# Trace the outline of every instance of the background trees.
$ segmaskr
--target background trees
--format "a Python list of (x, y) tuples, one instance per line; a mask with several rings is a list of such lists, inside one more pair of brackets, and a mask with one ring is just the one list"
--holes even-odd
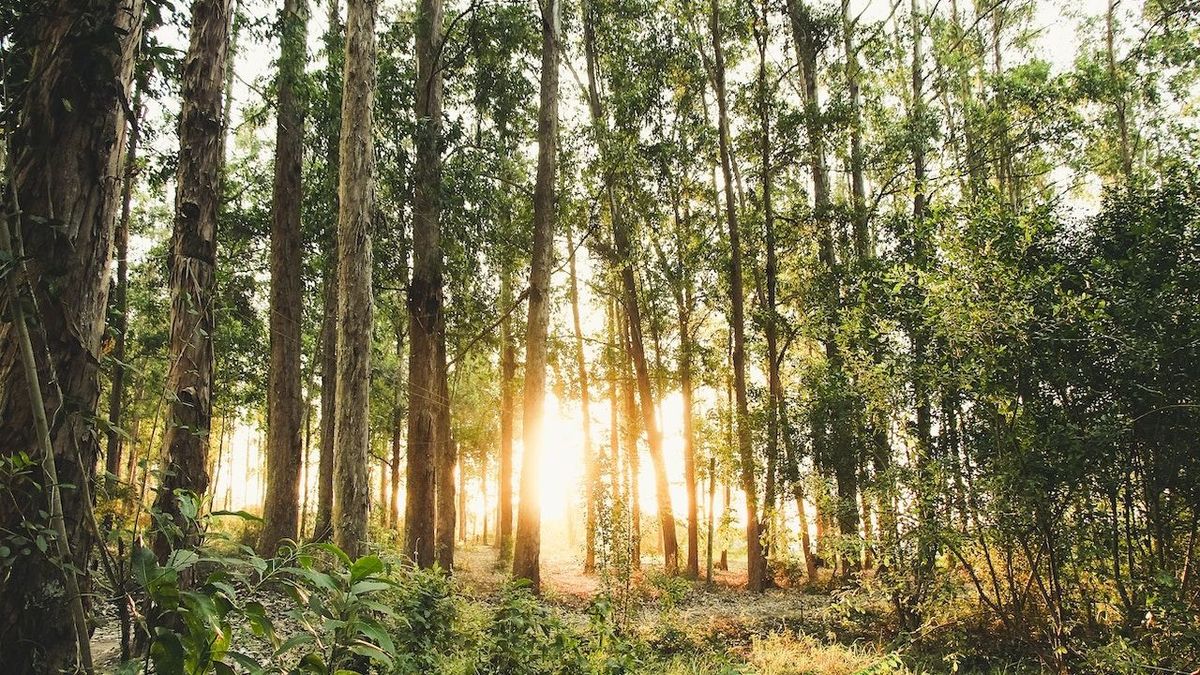
[[(603, 0), (572, 6), (461, 2), (375, 3), (314, 4), (311, 37), (300, 0), (257, 6), (199, 0), (190, 9), (103, 0), (79, 8), (49, 1), (3, 11), (7, 211), (13, 235), (0, 328), (0, 439), (7, 439), (0, 541), (5, 636), (46, 638), (19, 658), (67, 666), (73, 649), (54, 552), (63, 539), (85, 592), (95, 584), (120, 604), (135, 583), (145, 529), (154, 527), (160, 566), (183, 565), (204, 536), (226, 530), (270, 553), (282, 539), (330, 538), (355, 557), (396, 546), (422, 568), (452, 569), (494, 544), (498, 565), (538, 584), (542, 558), (588, 574), (627, 613), (637, 569), (698, 577), (702, 565), (755, 591), (804, 583), (817, 592), (835, 580), (888, 612), (888, 629), (920, 635), (930, 621), (992, 627), (1052, 668), (1077, 667), (1092, 646), (1119, 639), (1178, 645), (1195, 602), (1196, 269), (1195, 108), (1197, 13), (1186, 2), (1104, 3), (1067, 14), (1047, 3), (757, 3)], [(25, 313), (61, 485), (65, 538), (50, 528), (52, 517), (13, 318)], [(53, 599), (32, 609), (8, 590), (28, 586)], [(109, 480), (92, 482), (103, 435)], [(241, 534), (230, 511), (265, 516)]]

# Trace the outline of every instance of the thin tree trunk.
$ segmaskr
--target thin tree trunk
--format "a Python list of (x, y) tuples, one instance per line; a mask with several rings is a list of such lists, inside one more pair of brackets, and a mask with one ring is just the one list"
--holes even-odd
[[(498, 526), (498, 540), (501, 562), (507, 562), (512, 558), (513, 517), (513, 441), (516, 358), (512, 332), (511, 314), (506, 312), (501, 321), (501, 379), (499, 483)], [(501, 304), (505, 307), (511, 306), (512, 300), (511, 273), (506, 269), (501, 272)]]
[(198, 0), (193, 4), (190, 43), (182, 70), (179, 165), (177, 174), (175, 219), (171, 247), (171, 333), (167, 395), (169, 402), (164, 443), (167, 465), (156, 502), (157, 509), (181, 529), (183, 541), (175, 541), (162, 529), (156, 534), (154, 548), (161, 563), (176, 545), (191, 546), (198, 542), (198, 523), (182, 516), (178, 495), (181, 490), (202, 498), (208, 487), (207, 464), (208, 434), (211, 424), (213, 358), (212, 337), (214, 330), (213, 293), (215, 282), (216, 233), (224, 143), (221, 134), (223, 115), (222, 98), (231, 11), (230, 0)]
[(860, 69), (858, 58), (858, 48), (854, 41), (857, 25), (850, 13), (850, 0), (841, 0), (841, 21), (847, 84), (850, 106), (849, 112), (851, 193), (852, 222), (853, 226), (852, 237), (855, 255), (860, 260), (866, 260), (871, 254), (871, 239), (868, 227), (868, 210), (866, 202), (862, 140), (861, 100), (859, 79)]
[(558, 0), (546, 0), (541, 9), (542, 38), (540, 99), (538, 117), (538, 158), (534, 200), (534, 225), (527, 328), (523, 431), (524, 449), (521, 473), (519, 506), (512, 576), (529, 580), (535, 593), (540, 590), (540, 566), (541, 512), (538, 497), (540, 486), (539, 466), (541, 454), (547, 340), (550, 306), (550, 280), (556, 219), (556, 190), (559, 90), (558, 63), (560, 6)]
[(691, 333), (691, 304), (690, 289), (684, 289), (685, 298), (678, 308), (678, 315), (680, 339), (680, 384), (683, 412), (684, 478), (687, 485), (687, 532), (688, 544), (687, 575), (695, 580), (699, 574), (699, 535), (696, 460), (696, 447), (694, 423), (694, 396), (692, 376), (692, 354), (694, 350)]
[(449, 402), (450, 394), (447, 376), (447, 362), (444, 327), (440, 331), (437, 353), (439, 377), (437, 449), (436, 488), (437, 511), (436, 516), (436, 560), (442, 571), (452, 572), (456, 524), (455, 469), (457, 461), (457, 443), (452, 434)]
[(303, 161), (305, 110), (299, 92), (306, 62), (307, 6), (305, 0), (285, 0), (280, 22), (281, 55), (279, 61), (275, 169), (272, 208), (270, 259), (271, 284), (269, 314), (270, 356), (267, 393), (268, 436), (267, 459), (267, 486), (262, 530), (257, 548), (263, 555), (273, 555), (281, 540), (297, 538), (299, 523), (299, 492), (302, 457), (301, 429), (303, 404), (301, 386), (302, 281), (301, 272), (303, 258), (300, 213), (302, 198), (301, 170)]
[(596, 501), (599, 486), (599, 465), (592, 442), (589, 381), (585, 353), (579, 305), (579, 294), (575, 245), (572, 228), (569, 220), (566, 229), (569, 264), (569, 295), (571, 304), (576, 366), (579, 380), (585, 469), (586, 511), (584, 573), (589, 574), (595, 572), (597, 508)]
[[(757, 89), (759, 121), (762, 205), (764, 229), (763, 240), (765, 251), (765, 315), (764, 330), (767, 349), (768, 393), (767, 414), (767, 449), (768, 468), (764, 500), (769, 548), (764, 557), (777, 555), (774, 549), (778, 538), (775, 531), (776, 513), (776, 498), (780, 427), (779, 414), (783, 393), (780, 366), (782, 358), (778, 344), (777, 288), (778, 266), (775, 235), (775, 220), (773, 198), (773, 189), (770, 93), (768, 86), (767, 53), (769, 38), (769, 8), (764, 1), (761, 15), (756, 22), (755, 31), (759, 57), (759, 67)], [(766, 583), (772, 583), (768, 573)]]
[(394, 529), (399, 529), (400, 522), (399, 517), (400, 473), (405, 427), (404, 384), (401, 380), (400, 371), (404, 353), (404, 332), (401, 322), (397, 319), (395, 329), (395, 339), (397, 366), (397, 380), (394, 385), (391, 443), (391, 466), (390, 483), (391, 491), (387, 508), (388, 526)]
[(370, 235), (374, 201), (373, 104), (375, 85), (375, 0), (348, 0), (347, 9), (346, 44), (339, 158), (338, 283), (337, 377), (335, 408), (335, 449), (333, 529), (334, 543), (352, 557), (361, 556), (365, 549), (370, 498), (368, 469), (369, 451), (369, 382), (373, 303), (371, 282), (372, 252)]
[(437, 510), (437, 477), (442, 439), (438, 438), (443, 374), (438, 349), (444, 347), (441, 231), (440, 222), (440, 156), (442, 105), (442, 72), (440, 61), (443, 9), (442, 0), (421, 0), (416, 25), (417, 74), (416, 79), (416, 125), (414, 136), (417, 158), (414, 169), (413, 236), (413, 269), (408, 301), (410, 326), (409, 393), (405, 550), (420, 567), (433, 566), (436, 556)]
[[(604, 180), (613, 232), (613, 242), (616, 258), (619, 262), (621, 290), (629, 334), (630, 355), (633, 361), (642, 420), (647, 435), (649, 452), (655, 473), (656, 498), (662, 538), (665, 570), (670, 575), (678, 572), (678, 544), (660, 431), (658, 425), (643, 340), (641, 316), (633, 258), (630, 228), (615, 192), (617, 179), (611, 169), (605, 169)], [(588, 63), (588, 77), (589, 106), (593, 125), (600, 140), (600, 149), (603, 154), (607, 145), (602, 141), (607, 134), (605, 117), (600, 104), (596, 80), (598, 76), (593, 32), (591, 23), (595, 18), (587, 14), (585, 18), (585, 53)]]
[[(818, 93), (817, 68), (819, 45), (818, 27), (808, 8), (798, 0), (788, 0), (790, 22), (802, 78), (806, 129), (810, 138), (809, 163), (813, 182), (814, 216), (819, 224), (819, 258), (825, 269), (828, 281), (825, 302), (830, 315), (824, 340), (827, 367), (834, 377), (842, 377), (843, 359), (837, 337), (837, 327), (840, 320), (841, 282), (834, 246), (832, 203), (828, 171), (826, 166), (824, 126)], [(859, 538), (857, 458), (848, 421), (836, 412), (824, 429), (816, 430), (818, 443), (827, 444), (838, 488), (839, 506), (837, 510), (839, 530), (849, 541)]]
[(710, 457), (709, 465), (708, 498), (706, 555), (706, 582), (711, 585), (713, 581), (713, 575), (714, 565), (713, 558), (715, 499), (715, 485), (716, 463), (715, 457)]
[(623, 407), (624, 405), (622, 432), (630, 476), (629, 483), (630, 500), (632, 565), (634, 569), (640, 569), (642, 536), (641, 529), (642, 515), (640, 497), (640, 477), (641, 473), (638, 423), (633, 381), (635, 377), (632, 372), (628, 317), (621, 313), (621, 323), (623, 371), (621, 380)]
[(115, 312), (112, 327), (115, 337), (112, 358), (113, 368), (109, 396), (108, 421), (105, 468), (109, 478), (107, 485), (111, 488), (121, 477), (121, 461), (123, 445), (122, 422), (126, 376), (126, 339), (128, 320), (128, 249), (133, 183), (137, 173), (136, 161), (140, 136), (142, 110), (140, 86), (135, 93), (131, 111), (134, 116), (129, 122), (129, 138), (127, 155), (124, 168), (120, 215), (115, 238), (117, 271), (113, 302)]
[(766, 568), (759, 528), (758, 498), (751, 436), (746, 379), (743, 287), (740, 237), (733, 181), (732, 153), (725, 82), (725, 61), (720, 22), (720, 10), (718, 0), (712, 0), (710, 18), (711, 35), (714, 55), (713, 66), (719, 121), (719, 148), (726, 193), (726, 216), (731, 257), (730, 267), (731, 321), (733, 336), (732, 354), (736, 403), (737, 437), (738, 453), (741, 460), (741, 480), (746, 499), (747, 587), (751, 592), (761, 592), (766, 586)]
[(321, 327), (323, 348), (320, 354), (321, 380), (320, 414), (321, 424), (318, 470), (318, 494), (313, 539), (317, 541), (327, 541), (332, 534), (334, 452), (334, 438), (336, 395), (338, 300), (338, 255), (336, 214), (339, 209), (337, 190), (340, 161), (341, 77), (339, 66), (344, 60), (342, 33), (344, 29), (339, 14), (339, 0), (329, 0), (328, 13), (329, 26), (325, 38), (326, 54), (329, 61), (325, 75), (325, 94), (330, 99), (328, 103), (326, 172), (334, 200), (334, 221), (328, 229), (329, 235), (326, 243), (327, 257), (323, 272), (323, 314)]
[(1115, 93), (1114, 106), (1119, 136), (1118, 155), (1122, 177), (1128, 182), (1133, 177), (1133, 163), (1130, 138), (1130, 129), (1127, 112), (1127, 99), (1125, 95), (1125, 86), (1117, 65), (1115, 42), (1115, 17), (1117, 0), (1109, 0), (1107, 5), (1106, 18), (1106, 50), (1108, 71)]

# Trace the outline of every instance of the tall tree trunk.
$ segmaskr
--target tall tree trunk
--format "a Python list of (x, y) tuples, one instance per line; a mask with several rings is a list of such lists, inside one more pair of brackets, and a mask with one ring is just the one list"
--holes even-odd
[[(687, 486), (687, 537), (688, 541), (687, 576), (694, 579), (699, 577), (699, 535), (695, 436), (694, 419), (694, 396), (692, 376), (692, 356), (694, 349), (691, 332), (691, 316), (692, 300), (690, 287), (684, 287), (677, 308), (680, 340), (679, 367), (683, 422), (684, 475)], [(679, 260), (682, 272), (683, 261)]]
[(538, 117), (538, 157), (534, 201), (534, 225), (527, 328), (523, 431), (523, 448), (518, 517), (512, 576), (529, 580), (535, 593), (540, 590), (540, 568), (541, 512), (538, 497), (540, 486), (539, 466), (541, 454), (547, 339), (550, 308), (550, 280), (556, 218), (556, 189), (559, 91), (558, 64), (560, 6), (558, 0), (546, 0), (541, 9), (542, 36), (540, 97)]
[[(112, 188), (125, 173), (125, 119), (120, 102), (128, 98), (136, 49), (141, 42), (142, 0), (87, 4), (60, 0), (25, 30), (11, 34), (9, 45), (29, 50), (29, 73), (37, 73), (8, 104), (15, 121), (14, 134), (7, 139), (2, 213), (7, 219), (24, 280), (36, 303), (38, 328), (22, 339), (15, 307), (0, 307), (13, 320), (0, 324), (0, 453), (6, 458), (22, 453), (43, 459), (43, 467), (52, 466), (57, 482), (35, 481), (10, 489), (0, 507), (0, 528), (7, 532), (20, 530), (29, 514), (55, 510), (48, 500), (55, 484), (86, 485), (99, 450), (87, 418), (96, 413), (100, 395), (98, 363), (109, 290), (109, 266), (120, 191)], [(20, 675), (69, 669), (76, 661), (79, 595), (61, 573), (62, 565), (35, 549), (31, 556), (16, 556), (0, 578), (0, 641), (6, 671)], [(91, 517), (91, 504), (79, 492), (60, 500), (61, 524), (67, 535), (63, 543), (76, 570), (86, 570), (91, 542), (86, 524)], [(69, 400), (77, 410), (38, 437), (35, 422)], [(38, 406), (26, 384), (35, 379), (42, 385), (42, 406)], [(39, 358), (35, 369), (28, 369), (29, 351)], [(44, 453), (47, 440), (52, 447), (53, 461)], [(61, 226), (52, 228), (45, 224), (57, 218)], [(14, 301), (6, 294), (0, 306)], [(86, 592), (87, 577), (78, 580)]]
[(850, 106), (849, 115), (852, 226), (852, 237), (855, 256), (861, 261), (871, 256), (871, 239), (868, 227), (868, 212), (864, 173), (864, 161), (862, 145), (862, 127), (860, 81), (860, 67), (858, 59), (858, 48), (854, 41), (857, 24), (850, 14), (850, 0), (841, 0), (841, 21), (847, 84)]
[(817, 563), (809, 530), (808, 519), (803, 486), (799, 471), (799, 459), (797, 451), (793, 443), (785, 398), (778, 401), (785, 454), (785, 460), (788, 472), (788, 479), (792, 487), (792, 495), (797, 507), (802, 556), (805, 564), (807, 579), (811, 582), (817, 579)]
[[(658, 425), (642, 333), (641, 313), (634, 267), (630, 228), (615, 193), (617, 178), (606, 162), (604, 181), (612, 226), (615, 256), (620, 267), (621, 296), (627, 319), (630, 355), (633, 361), (642, 420), (648, 439), (648, 448), (655, 474), (656, 498), (662, 538), (665, 570), (670, 575), (678, 572), (678, 544), (660, 431)], [(602, 155), (606, 148), (607, 125), (600, 102), (597, 85), (598, 71), (592, 23), (595, 18), (589, 15), (585, 17), (585, 54), (588, 64), (588, 88), (590, 112)]]
[[(405, 335), (402, 323), (398, 318), (395, 323), (395, 341), (397, 365), (397, 380), (394, 384), (394, 391), (391, 438), (391, 490), (388, 505), (388, 526), (398, 530), (400, 522), (399, 517), (400, 472), (405, 426), (404, 386), (400, 373), (403, 362)], [(402, 263), (402, 276), (407, 277), (407, 263)], [(407, 280), (402, 278), (402, 286), (407, 284)]]
[(585, 555), (584, 572), (588, 574), (595, 572), (597, 506), (596, 501), (599, 484), (599, 465), (592, 442), (589, 381), (586, 362), (579, 304), (579, 294), (575, 245), (572, 228), (568, 220), (566, 232), (569, 261), (569, 289), (575, 345), (575, 357), (580, 386), (580, 392), (584, 458), (586, 475), (585, 485), (586, 495)]
[(184, 490), (202, 498), (208, 486), (207, 463), (208, 434), (211, 423), (213, 357), (212, 336), (214, 329), (213, 292), (215, 281), (216, 232), (223, 158), (222, 119), (222, 79), (225, 72), (231, 9), (230, 0), (196, 0), (192, 9), (191, 37), (182, 72), (179, 157), (176, 188), (176, 206), (171, 248), (171, 307), (170, 352), (167, 394), (169, 405), (164, 443), (167, 465), (156, 502), (157, 510), (174, 521), (184, 535), (182, 541), (175, 541), (162, 529), (155, 535), (155, 553), (162, 562), (176, 545), (191, 546), (197, 542), (199, 523), (183, 518), (177, 493)]
[(347, 9), (346, 42), (339, 159), (338, 282), (337, 378), (335, 408), (335, 481), (333, 519), (334, 543), (354, 558), (364, 553), (371, 494), (368, 472), (369, 448), (369, 382), (373, 303), (371, 281), (372, 261), (371, 224), (374, 202), (373, 106), (375, 85), (375, 0), (348, 0)]
[(732, 346), (736, 408), (738, 454), (741, 460), (741, 481), (746, 500), (747, 582), (748, 590), (761, 593), (766, 583), (766, 568), (759, 528), (758, 500), (748, 405), (745, 356), (744, 307), (740, 236), (733, 181), (732, 154), (725, 80), (725, 61), (720, 22), (720, 9), (718, 0), (711, 0), (710, 25), (714, 56), (713, 71), (718, 109), (719, 152), (725, 184), (726, 200), (726, 214), (731, 258), (730, 267)]
[(325, 95), (329, 98), (325, 132), (327, 136), (326, 178), (334, 201), (333, 222), (329, 224), (326, 244), (327, 256), (323, 272), (323, 314), (321, 327), (323, 348), (320, 354), (321, 381), (320, 410), (321, 428), (318, 467), (318, 494), (313, 539), (319, 541), (328, 540), (332, 534), (335, 411), (336, 395), (338, 300), (337, 228), (336, 217), (339, 210), (337, 190), (340, 161), (341, 97), (341, 71), (338, 66), (344, 62), (343, 43), (343, 29), (339, 13), (339, 0), (329, 0), (328, 11), (329, 26), (325, 36), (325, 50), (328, 63), (325, 75)]
[(131, 111), (134, 116), (129, 122), (129, 138), (127, 155), (124, 166), (120, 213), (115, 237), (117, 270), (112, 304), (115, 311), (111, 327), (115, 335), (112, 357), (113, 369), (109, 395), (108, 418), (109, 428), (106, 435), (105, 470), (109, 477), (107, 484), (110, 488), (121, 478), (121, 463), (123, 444), (122, 419), (126, 382), (126, 339), (128, 320), (128, 250), (133, 184), (137, 171), (136, 162), (140, 137), (140, 127), (142, 116), (141, 91), (140, 86), (135, 93)]
[(303, 405), (301, 387), (302, 280), (300, 275), (303, 261), (300, 210), (302, 199), (301, 173), (303, 158), (305, 113), (299, 90), (306, 62), (307, 6), (306, 0), (285, 0), (280, 22), (281, 49), (278, 78), (276, 153), (272, 209), (270, 264), (271, 282), (269, 315), (270, 337), (270, 359), (267, 390), (268, 410), (267, 487), (262, 529), (258, 549), (263, 555), (273, 555), (281, 540), (297, 538), (299, 523), (299, 489), (301, 464), (301, 433)]
[[(506, 313), (501, 319), (501, 391), (500, 414), (500, 447), (499, 468), (498, 540), (501, 562), (508, 562), (512, 554), (513, 519), (513, 459), (514, 409), (516, 361), (515, 348), (513, 341), (511, 313)], [(501, 274), (501, 307), (510, 307), (512, 303), (511, 271), (504, 269)]]
[[(779, 415), (783, 392), (780, 370), (782, 358), (778, 343), (777, 287), (778, 261), (776, 248), (773, 191), (771, 124), (771, 100), (767, 67), (770, 27), (768, 5), (764, 2), (761, 7), (762, 13), (757, 19), (755, 32), (759, 58), (759, 68), (757, 85), (763, 221), (763, 243), (765, 250), (765, 317), (764, 328), (767, 350), (768, 395), (767, 414), (767, 448), (768, 468), (764, 502), (769, 546), (765, 555), (775, 556), (774, 545), (778, 538), (775, 531), (776, 492), (780, 434)], [(767, 583), (772, 583), (768, 574)]]
[(438, 355), (444, 336), (440, 210), (440, 146), (442, 107), (442, 75), (440, 61), (443, 9), (441, 0), (421, 0), (416, 25), (416, 49), (417, 55), (415, 148), (413, 226), (413, 271), (408, 300), (410, 331), (406, 515), (406, 551), (420, 567), (434, 565), (436, 554), (437, 475), (442, 439), (438, 438), (443, 373)]
[[(918, 558), (918, 583), (924, 582), (933, 571), (937, 546), (929, 529), (936, 527), (934, 501), (941, 489), (934, 476), (932, 450), (932, 418), (927, 366), (930, 336), (920, 309), (924, 304), (924, 292), (918, 275), (911, 281), (915, 292), (911, 334), (913, 357), (912, 383), (916, 407), (917, 466), (920, 482), (917, 489), (921, 523)], [(911, 151), (913, 166), (912, 242), (914, 276), (926, 270), (929, 263), (929, 236), (924, 232), (927, 212), (926, 181), (926, 140), (920, 132), (926, 113), (924, 101), (923, 43), (920, 0), (910, 0), (910, 12), (912, 48), (911, 73), (911, 115), (912, 137)]]
[(436, 499), (437, 503), (436, 524), (436, 560), (441, 569), (447, 572), (452, 571), (456, 524), (455, 471), (457, 460), (457, 444), (452, 435), (449, 401), (450, 395), (447, 373), (447, 361), (444, 326), (439, 337), (437, 353), (439, 375), (437, 448), (436, 453)]
[(641, 474), (638, 422), (633, 369), (632, 364), (628, 317), (624, 313), (620, 313), (622, 344), (622, 371), (621, 386), (623, 409), (621, 431), (626, 453), (626, 465), (629, 471), (630, 517), (631, 556), (633, 569), (641, 569), (641, 543), (642, 539), (641, 526), (642, 521), (640, 480)]
[[(837, 339), (837, 332), (841, 311), (841, 278), (834, 247), (832, 202), (828, 171), (826, 166), (824, 129), (818, 91), (817, 66), (820, 43), (819, 28), (808, 7), (799, 0), (788, 0), (789, 16), (803, 84), (802, 90), (805, 109), (805, 125), (810, 140), (809, 165), (813, 183), (814, 216), (819, 226), (819, 257), (827, 276), (827, 289), (824, 301), (829, 315), (824, 345), (827, 366), (831, 377), (843, 379), (843, 359)], [(837, 511), (840, 534), (848, 540), (859, 538), (857, 455), (845, 414), (837, 405), (829, 403), (830, 420), (818, 432), (817, 442), (825, 444), (832, 459), (839, 500)], [(852, 568), (859, 556), (848, 556)]]
[(1115, 93), (1114, 104), (1119, 137), (1118, 156), (1122, 177), (1128, 182), (1133, 176), (1133, 165), (1127, 109), (1127, 98), (1125, 94), (1125, 85), (1117, 64), (1115, 41), (1115, 17), (1117, 0), (1108, 0), (1106, 15), (1106, 51), (1108, 72)]

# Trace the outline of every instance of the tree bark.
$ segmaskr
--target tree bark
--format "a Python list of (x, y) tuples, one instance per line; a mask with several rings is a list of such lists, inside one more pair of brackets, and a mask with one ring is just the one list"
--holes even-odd
[[(405, 335), (402, 322), (397, 318), (395, 328), (395, 341), (397, 365), (397, 380), (394, 384), (394, 393), (391, 438), (391, 456), (390, 493), (387, 508), (387, 523), (390, 528), (398, 530), (400, 525), (399, 505), (400, 485), (400, 469), (402, 457), (405, 428), (404, 384), (401, 380), (400, 372), (404, 354)], [(402, 286), (407, 285), (407, 263), (403, 263)]]
[(753, 592), (763, 592), (766, 582), (766, 567), (759, 530), (758, 500), (748, 405), (745, 356), (744, 307), (740, 235), (733, 181), (732, 154), (725, 80), (725, 63), (720, 24), (720, 10), (718, 0), (711, 0), (710, 25), (714, 56), (713, 66), (719, 119), (719, 149), (726, 190), (726, 215), (730, 248), (731, 322), (733, 336), (732, 357), (734, 369), (734, 388), (736, 400), (737, 438), (738, 451), (741, 462), (741, 481), (747, 504), (746, 524), (748, 589)]
[[(22, 276), (32, 297), (37, 327), (24, 341), (15, 320), (0, 324), (0, 452), (7, 458), (20, 453), (43, 458), (43, 466), (52, 465), (58, 484), (87, 485), (99, 451), (89, 418), (97, 413), (100, 392), (98, 367), (109, 289), (110, 261), (122, 179), (125, 174), (127, 120), (121, 105), (129, 96), (136, 50), (141, 41), (143, 7), (141, 0), (87, 4), (61, 0), (47, 6), (44, 13), (15, 30), (5, 48), (27, 51), (29, 79), (9, 100), (14, 128), (8, 140), (2, 210), (22, 260)], [(78, 644), (72, 610), (82, 599), (69, 591), (57, 565), (36, 549), (33, 555), (16, 557), (0, 579), (0, 640), (6, 672), (21, 674), (71, 669)], [(47, 494), (54, 487), (34, 479), (11, 484), (0, 509), (0, 530), (19, 531), (29, 514), (47, 509)], [(61, 524), (75, 569), (88, 570), (90, 504), (83, 490), (61, 501)], [(39, 441), (35, 421), (70, 401), (70, 409)], [(38, 408), (26, 383), (36, 378), (44, 404)], [(0, 313), (18, 318), (11, 296), (0, 301)], [(26, 348), (39, 358), (33, 373), (21, 361)], [(52, 447), (52, 461), (42, 452), (47, 436)], [(80, 581), (86, 593), (86, 571)]]
[(136, 161), (140, 136), (140, 123), (142, 112), (140, 87), (135, 93), (131, 111), (134, 116), (129, 122), (129, 138), (127, 155), (124, 168), (120, 215), (115, 236), (117, 271), (112, 304), (115, 311), (112, 322), (112, 330), (115, 335), (111, 358), (113, 366), (109, 396), (108, 419), (109, 428), (106, 435), (105, 469), (109, 479), (106, 484), (111, 488), (121, 477), (121, 463), (124, 440), (122, 430), (122, 421), (126, 383), (126, 339), (128, 323), (128, 248), (133, 186), (137, 174)]
[(371, 495), (368, 472), (369, 450), (369, 378), (373, 305), (371, 281), (372, 261), (371, 228), (374, 200), (373, 107), (375, 84), (375, 0), (348, 0), (347, 9), (346, 44), (340, 146), (338, 245), (338, 351), (335, 411), (335, 482), (333, 520), (334, 542), (353, 558), (364, 552)]
[(538, 497), (540, 486), (539, 466), (542, 448), (542, 434), (548, 328), (550, 309), (550, 281), (556, 219), (556, 191), (559, 89), (558, 64), (560, 6), (558, 0), (546, 0), (541, 6), (542, 33), (540, 98), (538, 117), (538, 156), (534, 200), (534, 227), (528, 303), (523, 430), (523, 451), (513, 567), (513, 577), (529, 580), (535, 593), (540, 591), (540, 569), (541, 511)]
[(167, 464), (155, 507), (180, 528), (182, 539), (176, 540), (161, 528), (156, 534), (154, 548), (161, 563), (175, 546), (191, 546), (199, 542), (198, 522), (183, 515), (180, 494), (186, 491), (199, 501), (208, 489), (207, 461), (208, 435), (211, 425), (213, 358), (212, 337), (214, 329), (213, 294), (215, 282), (216, 231), (223, 157), (223, 76), (225, 72), (231, 9), (230, 0), (197, 0), (193, 3), (190, 44), (182, 69), (179, 158), (176, 187), (175, 217), (171, 247), (171, 333), (167, 397), (169, 402), (164, 443)]
[(443, 9), (442, 0), (421, 0), (416, 23), (416, 108), (413, 222), (413, 272), (408, 301), (410, 334), (409, 374), (409, 403), (406, 492), (406, 551), (420, 567), (433, 566), (436, 556), (437, 516), (437, 480), (441, 440), (438, 436), (443, 372), (438, 348), (444, 348), (441, 229), (440, 224), (440, 146), (442, 107), (442, 78), (440, 61)]
[(437, 504), (436, 523), (436, 560), (442, 570), (448, 572), (453, 570), (456, 519), (456, 499), (455, 468), (457, 461), (457, 443), (452, 434), (449, 402), (450, 394), (447, 373), (447, 359), (443, 326), (437, 352), (439, 376), (438, 391), (438, 420), (436, 462), (436, 500)]
[(1106, 15), (1106, 50), (1108, 71), (1115, 92), (1114, 105), (1119, 138), (1118, 155), (1121, 175), (1127, 183), (1133, 177), (1133, 165), (1125, 88), (1117, 63), (1115, 43), (1115, 17), (1117, 0), (1108, 0)]
[(344, 61), (343, 33), (338, 0), (329, 0), (328, 11), (329, 27), (324, 38), (328, 62), (325, 75), (325, 93), (328, 98), (326, 126), (327, 142), (326, 175), (333, 198), (333, 221), (328, 228), (327, 257), (323, 273), (323, 314), (321, 327), (323, 347), (320, 356), (321, 380), (320, 411), (321, 424), (318, 469), (318, 494), (313, 539), (317, 541), (327, 541), (332, 534), (334, 453), (334, 431), (336, 414), (338, 295), (338, 277), (337, 214), (340, 209), (337, 192), (340, 161), (341, 107), (341, 71), (339, 67)]
[(860, 92), (858, 50), (854, 42), (856, 25), (850, 14), (850, 0), (841, 0), (841, 20), (847, 85), (850, 107), (849, 115), (851, 192), (852, 227), (852, 236), (855, 255), (860, 260), (866, 260), (871, 254), (871, 239), (868, 227), (868, 214), (864, 173), (864, 161), (862, 143), (861, 95)]
[[(501, 562), (508, 562), (512, 557), (513, 517), (513, 441), (516, 358), (512, 332), (511, 313), (506, 313), (501, 319), (501, 378), (499, 483), (498, 526), (498, 540)], [(511, 273), (506, 269), (501, 272), (501, 305), (506, 308), (512, 305)]]
[[(765, 250), (765, 314), (764, 329), (767, 352), (768, 394), (767, 413), (767, 455), (768, 465), (766, 487), (764, 498), (767, 539), (771, 544), (764, 557), (775, 555), (774, 543), (777, 539), (775, 529), (776, 494), (780, 431), (779, 416), (783, 392), (780, 370), (782, 358), (779, 347), (777, 301), (778, 258), (776, 249), (773, 187), (770, 100), (767, 66), (767, 52), (769, 37), (769, 8), (764, 1), (761, 15), (756, 22), (755, 32), (759, 58), (757, 89), (759, 121), (759, 139), (763, 224), (763, 243)], [(766, 583), (772, 583), (768, 573)]]
[(276, 152), (272, 212), (270, 263), (271, 283), (269, 316), (270, 338), (270, 358), (267, 393), (268, 407), (267, 487), (262, 528), (258, 549), (264, 555), (273, 555), (282, 539), (297, 539), (299, 523), (299, 489), (302, 454), (301, 434), (303, 407), (301, 386), (302, 268), (303, 259), (300, 209), (303, 196), (301, 178), (303, 155), (305, 112), (299, 93), (306, 59), (307, 9), (305, 0), (285, 0), (280, 25), (281, 52), (278, 79)]

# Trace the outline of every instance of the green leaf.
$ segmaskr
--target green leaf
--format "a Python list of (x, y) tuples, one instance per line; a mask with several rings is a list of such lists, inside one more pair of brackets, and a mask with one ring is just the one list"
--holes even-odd
[(364, 619), (359, 628), (360, 633), (369, 638), (384, 651), (390, 654), (395, 654), (395, 646), (390, 636), (384, 628), (374, 621)]
[(179, 673), (184, 671), (184, 660), (185, 652), (177, 634), (162, 627), (156, 627), (155, 632), (155, 638), (150, 648), (150, 657), (155, 666), (155, 670), (160, 673)]
[(201, 557), (194, 551), (186, 549), (177, 549), (170, 554), (166, 562), (166, 566), (177, 571), (182, 571), (194, 565)]
[(265, 672), (264, 667), (255, 659), (245, 654), (239, 652), (229, 651), (225, 656), (234, 661), (244, 669), (249, 672), (256, 675)]
[(278, 646), (278, 641), (274, 629), (272, 621), (267, 617), (265, 607), (260, 603), (256, 601), (252, 601), (247, 603), (244, 611), (250, 624), (251, 630), (256, 635), (268, 639), (273, 646)]
[(232, 516), (246, 520), (262, 522), (262, 518), (243, 510), (234, 511), (224, 510), (218, 510), (210, 512), (210, 516), (216, 517), (219, 516)]
[(308, 633), (298, 633), (293, 635), (279, 645), (275, 650), (274, 655), (278, 656), (291, 650), (299, 646), (312, 643), (316, 641), (315, 637)]
[(342, 564), (347, 566), (351, 565), (351, 561), (348, 555), (338, 547), (330, 543), (324, 542), (315, 544), (315, 547), (328, 553), (336, 557)]
[(351, 593), (358, 595), (363, 595), (372, 593), (378, 591), (396, 587), (396, 583), (388, 581), (383, 581), (372, 579), (367, 579), (353, 584), (351, 588)]
[(384, 570), (384, 565), (382, 561), (378, 556), (373, 555), (369, 555), (360, 558), (350, 566), (351, 582), (357, 582), (373, 574), (376, 574)]
[(383, 664), (390, 670), (394, 667), (394, 662), (393, 658), (374, 645), (364, 642), (357, 642), (349, 646), (350, 651)]

